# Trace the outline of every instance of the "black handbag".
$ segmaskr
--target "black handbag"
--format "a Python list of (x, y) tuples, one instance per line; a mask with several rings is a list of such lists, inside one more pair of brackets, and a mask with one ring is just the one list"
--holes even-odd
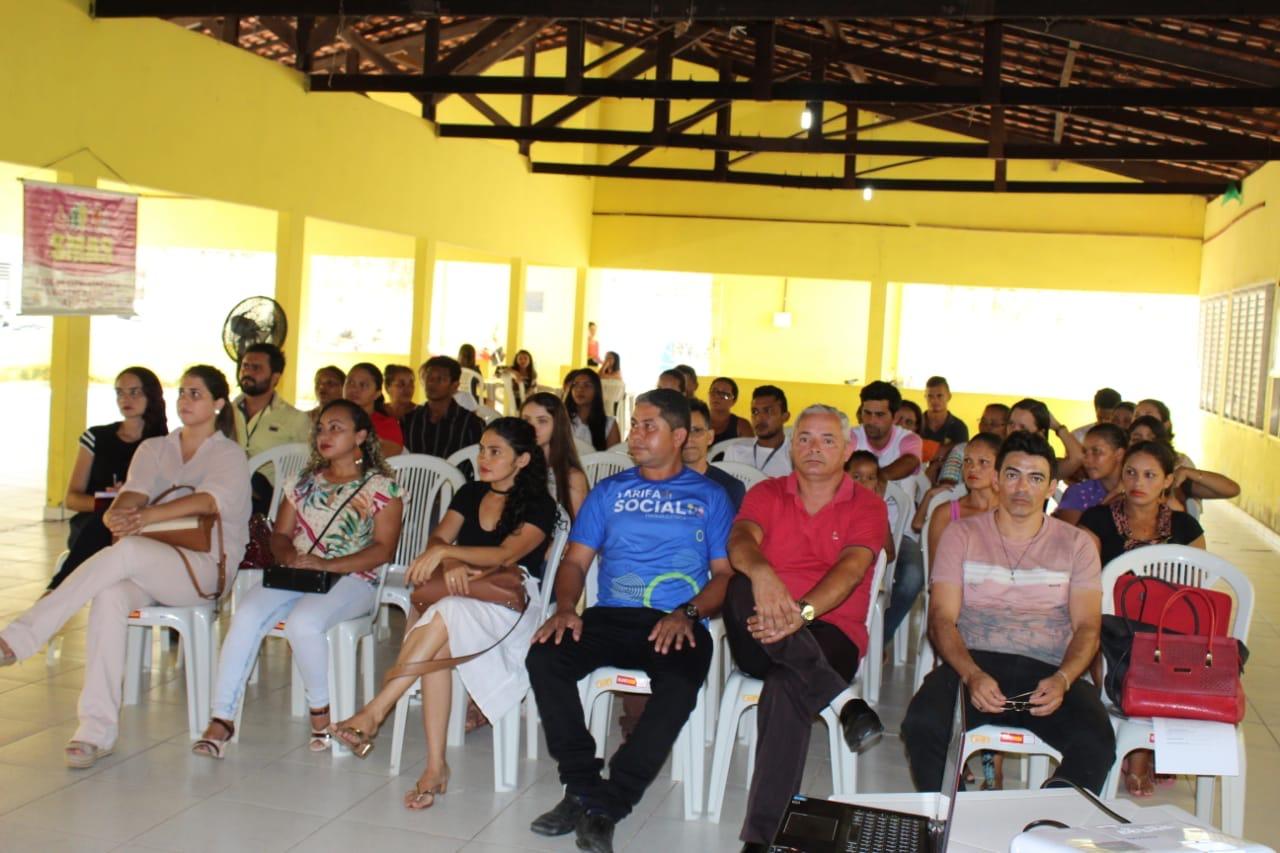
[[(263, 587), (300, 592), (326, 594), (347, 574), (319, 569), (309, 569), (278, 565), (271, 565), (264, 568)], [(350, 502), (363, 488), (368, 481), (368, 476), (342, 503), (316, 537), (313, 543), (306, 553), (312, 553), (332, 524)]]

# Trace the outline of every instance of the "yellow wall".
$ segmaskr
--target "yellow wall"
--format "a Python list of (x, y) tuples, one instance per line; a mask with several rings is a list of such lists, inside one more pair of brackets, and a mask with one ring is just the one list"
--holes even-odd
[[(1243, 202), (1214, 200), (1206, 209), (1201, 284), (1201, 296), (1212, 296), (1252, 285), (1280, 281), (1280, 178), (1280, 163), (1270, 163), (1243, 182)], [(1236, 503), (1273, 529), (1280, 530), (1280, 439), (1213, 414), (1201, 412), (1204, 443), (1202, 466), (1227, 474), (1239, 482), (1243, 491)], [(1270, 412), (1274, 403), (1267, 380), (1268, 396), (1264, 412)]]

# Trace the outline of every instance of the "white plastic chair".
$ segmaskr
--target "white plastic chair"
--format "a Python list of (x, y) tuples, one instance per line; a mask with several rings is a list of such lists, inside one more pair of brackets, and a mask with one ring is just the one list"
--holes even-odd
[(466, 393), (471, 396), (473, 404), (479, 402), (484, 388), (484, 379), (478, 371), (468, 368), (462, 368), (459, 386), (459, 393)]
[(896, 514), (895, 523), (889, 530), (895, 558), (886, 565), (883, 581), (871, 592), (872, 620), (869, 630), (869, 643), (867, 657), (866, 700), (873, 703), (878, 703), (883, 676), (884, 630), (884, 616), (888, 603), (888, 593), (896, 567), (898, 549), (913, 512), (913, 504), (903, 490), (896, 483), (888, 482), (885, 488), (885, 503), (893, 502)]
[(712, 445), (708, 451), (708, 460), (714, 462), (723, 459), (730, 448), (741, 445), (750, 446), (755, 440), (754, 438), (738, 437), (718, 442)]
[[(1155, 577), (1178, 584), (1208, 588), (1220, 583), (1228, 587), (1235, 601), (1230, 636), (1247, 643), (1252, 619), (1255, 597), (1252, 583), (1244, 573), (1223, 558), (1200, 549), (1179, 545), (1155, 545), (1134, 549), (1109, 562), (1102, 572), (1103, 614), (1115, 614), (1114, 585), (1123, 574), (1130, 573), (1145, 577)], [(1150, 718), (1124, 717), (1108, 703), (1117, 742), (1116, 757), (1104, 787), (1104, 796), (1113, 800), (1118, 790), (1123, 759), (1130, 751), (1151, 747), (1152, 722)], [(1246, 755), (1243, 727), (1236, 726), (1239, 776), (1222, 777), (1222, 829), (1226, 834), (1239, 836), (1243, 834), (1246, 788)], [(1213, 808), (1214, 776), (1197, 776), (1196, 781), (1196, 816), (1206, 822), (1212, 822)]]
[[(612, 719), (612, 699), (614, 693), (651, 695), (650, 677), (643, 670), (601, 666), (580, 681), (585, 720), (595, 742), (597, 757), (604, 758), (609, 726)], [(706, 683), (699, 689), (695, 706), (678, 736), (672, 752), (672, 778), (683, 783), (684, 818), (694, 820), (703, 809), (704, 791), (706, 704)], [(588, 573), (585, 590), (587, 607), (594, 606), (598, 591), (598, 559), (595, 559)]]
[[(268, 520), (274, 524), (283, 495), (283, 486), (286, 480), (298, 474), (310, 459), (311, 447), (304, 443), (288, 443), (271, 448), (256, 455), (249, 460), (249, 471), (255, 472), (270, 464), (274, 472), (274, 486), (268, 512)], [(261, 583), (262, 569), (246, 569), (236, 573), (231, 592), (230, 606), (233, 614), (240, 599), (253, 587)]]
[[(717, 719), (711, 775), (708, 785), (707, 815), (714, 822), (719, 823), (727, 782), (729, 768), (741, 718), (746, 713), (755, 711), (764, 682), (734, 669), (725, 685)], [(818, 716), (827, 724), (829, 757), (831, 764), (833, 796), (853, 796), (857, 791), (857, 767), (856, 756), (845, 743), (837, 712), (828, 706)], [(758, 728), (753, 724), (748, 724), (748, 749), (747, 783), (749, 787), (754, 766)], [(875, 560), (871, 582), (873, 590), (880, 588), (886, 571), (885, 553), (881, 551)], [(865, 697), (868, 678), (866, 666), (860, 666), (853, 683), (856, 694)], [(874, 624), (874, 607), (869, 605), (865, 623), (870, 634)]]
[(183, 606), (149, 606), (132, 611), (129, 616), (126, 638), (126, 659), (123, 704), (131, 705), (139, 703), (141, 673), (144, 663), (144, 644), (150, 640), (153, 627), (169, 628), (177, 632), (181, 640), (186, 688), (189, 731), (191, 739), (199, 738), (208, 723), (213, 684), (213, 665), (217, 644), (215, 633), (216, 629), (217, 610), (214, 602), (203, 602), (197, 605)]
[(602, 379), (601, 381), (605, 411), (606, 415), (613, 417), (621, 423), (626, 393), (624, 381), (617, 379)]
[(598, 452), (590, 442), (586, 442), (574, 437), (574, 443), (580, 458)]
[(966, 732), (961, 764), (965, 763), (974, 752), (985, 751), (1019, 754), (1027, 756), (1026, 778), (1029, 789), (1038, 789), (1049, 776), (1049, 759), (1061, 764), (1062, 757), (1061, 753), (1027, 729), (1015, 726), (993, 725), (982, 725)]
[[(522, 704), (526, 713), (530, 759), (537, 759), (537, 721), (536, 706), (530, 689), (518, 704), (500, 720), (493, 720), (494, 792), (514, 791), (517, 784), (519, 749), (519, 727)], [(531, 602), (531, 609), (536, 608), (535, 612), (522, 617), (543, 620), (553, 592), (555, 573), (567, 544), (570, 527), (567, 513), (560, 507), (552, 541), (547, 553), (546, 566), (539, 590), (540, 598), (536, 604)], [(395, 776), (400, 772), (409, 705), (412, 700), (421, 698), (421, 687), (414, 687), (403, 694), (396, 705), (388, 774)], [(451, 696), (450, 727), (458, 717), (464, 722), (467, 704), (467, 694), (455, 668), (453, 672), (453, 688)]]
[(582, 455), (581, 460), (589, 485), (593, 487), (603, 479), (635, 466), (635, 462), (626, 454), (609, 450)]
[(518, 416), (520, 404), (526, 395), (526, 385), (518, 379), (515, 374), (508, 370), (504, 372), (500, 378), (502, 393), (501, 411), (507, 416)]
[(453, 400), (461, 407), (473, 413), (480, 404), (480, 401), (473, 395), (465, 391), (460, 390), (454, 394)]
[(458, 469), (464, 461), (470, 463), (471, 470), (475, 473), (479, 450), (479, 444), (474, 444), (463, 447), (448, 457), (445, 462)]
[(715, 467), (729, 474), (742, 483), (748, 491), (755, 485), (770, 478), (761, 471), (753, 466), (743, 463), (723, 460), (710, 463)]
[[(920, 596), (922, 608), (922, 615), (915, 632), (917, 646), (916, 661), (913, 676), (913, 694), (918, 691), (926, 674), (934, 668), (936, 661), (932, 647), (928, 637), (928, 621), (930, 574), (930, 556), (928, 544), (928, 534), (933, 514), (937, 509), (968, 492), (960, 487), (939, 493), (932, 498), (927, 509), (920, 537), (923, 567), (925, 580)], [(904, 626), (910, 620), (904, 620)]]
[(502, 416), (497, 410), (484, 405), (477, 405), (474, 410), (474, 414), (482, 419), (486, 425)]

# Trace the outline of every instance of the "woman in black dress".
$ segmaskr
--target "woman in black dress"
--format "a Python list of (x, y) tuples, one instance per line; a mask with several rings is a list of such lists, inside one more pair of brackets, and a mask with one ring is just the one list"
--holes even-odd
[(79, 439), (79, 450), (68, 485), (64, 506), (76, 513), (71, 519), (68, 541), (69, 555), (58, 573), (50, 579), (47, 589), (52, 591), (79, 565), (112, 542), (112, 537), (102, 520), (111, 499), (95, 502), (95, 492), (113, 492), (124, 482), (135, 451), (143, 439), (167, 435), (168, 431), (163, 390), (156, 375), (146, 368), (133, 366), (122, 371), (115, 380), (116, 401), (123, 420), (86, 429)]

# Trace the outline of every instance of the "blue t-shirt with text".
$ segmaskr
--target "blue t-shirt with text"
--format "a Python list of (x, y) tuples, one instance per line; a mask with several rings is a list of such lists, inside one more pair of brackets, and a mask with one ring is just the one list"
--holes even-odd
[(601, 481), (589, 492), (574, 523), (569, 540), (595, 549), (599, 560), (597, 605), (607, 607), (647, 607), (669, 612), (693, 598), (709, 581), (709, 560), (727, 558), (727, 541), (735, 513), (723, 488), (687, 467), (668, 480), (654, 481), (644, 479), (635, 467)]

